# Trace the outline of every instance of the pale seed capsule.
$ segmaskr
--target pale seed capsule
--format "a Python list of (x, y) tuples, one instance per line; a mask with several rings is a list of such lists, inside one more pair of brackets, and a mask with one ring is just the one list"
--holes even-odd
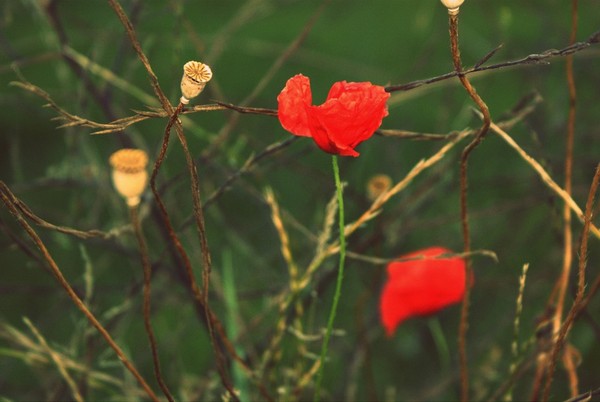
[(392, 184), (392, 179), (388, 176), (383, 174), (379, 174), (370, 178), (367, 184), (367, 196), (370, 201), (373, 201), (379, 197), (380, 195), (389, 190)]
[(450, 15), (454, 15), (458, 14), (459, 10), (459, 8), (465, 0), (441, 0), (442, 4), (448, 8), (448, 12)]
[(183, 67), (183, 76), (181, 82), (181, 86), (182, 96), (180, 100), (182, 104), (188, 104), (190, 100), (200, 94), (208, 81), (212, 78), (212, 72), (209, 66), (200, 62), (194, 61), (188, 61)]
[(146, 152), (140, 149), (132, 149), (126, 148), (115, 152), (110, 157), (109, 162), (113, 169), (112, 174), (113, 183), (119, 194), (125, 198), (128, 206), (133, 207), (137, 206), (140, 202), (140, 195), (144, 192), (148, 178), (146, 167), (148, 163), (148, 156)]

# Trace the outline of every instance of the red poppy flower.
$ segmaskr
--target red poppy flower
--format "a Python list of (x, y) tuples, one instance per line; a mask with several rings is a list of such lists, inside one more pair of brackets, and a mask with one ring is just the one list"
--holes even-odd
[(309, 78), (299, 74), (288, 80), (285, 87), (278, 96), (278, 115), (281, 125), (293, 134), (300, 136), (312, 137), (316, 144), (325, 152), (347, 156), (359, 156), (354, 148), (360, 143), (371, 137), (375, 131), (381, 124), (383, 118), (388, 115), (386, 103), (390, 95), (383, 87), (374, 85), (368, 82), (355, 83), (343, 81), (335, 83), (331, 88), (325, 102), (319, 106), (312, 105), (312, 96)]
[(421, 256), (425, 258), (416, 260), (401, 262), (392, 262), (387, 266), (388, 278), (381, 295), (380, 304), (380, 311), (382, 322), (388, 336), (392, 335), (399, 324), (405, 320), (414, 316), (423, 316), (435, 313), (445, 307), (460, 302), (463, 298), (465, 291), (465, 261), (460, 258), (432, 258), (453, 252), (441, 247), (432, 247), (420, 250), (401, 257), (408, 258)]

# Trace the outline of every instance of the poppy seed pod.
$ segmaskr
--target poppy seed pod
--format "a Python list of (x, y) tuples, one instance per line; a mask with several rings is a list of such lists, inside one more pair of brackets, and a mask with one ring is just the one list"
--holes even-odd
[(207, 65), (196, 61), (188, 61), (183, 67), (183, 74), (181, 82), (181, 86), (182, 96), (180, 100), (182, 104), (188, 104), (191, 99), (199, 95), (204, 88), (207, 82), (211, 80), (212, 76), (211, 68)]
[(377, 174), (370, 178), (367, 184), (367, 196), (370, 201), (374, 201), (376, 199), (382, 194), (386, 192), (390, 189), (392, 182), (391, 178), (384, 174)]
[(115, 152), (110, 157), (109, 162), (113, 169), (112, 174), (113, 183), (116, 189), (126, 200), (128, 206), (133, 207), (137, 206), (140, 202), (140, 197), (146, 187), (148, 176), (146, 169), (148, 162), (148, 156), (146, 152), (140, 149), (130, 149), (126, 148)]
[(448, 8), (448, 12), (450, 15), (454, 15), (458, 14), (459, 8), (465, 0), (441, 0), (444, 6)]

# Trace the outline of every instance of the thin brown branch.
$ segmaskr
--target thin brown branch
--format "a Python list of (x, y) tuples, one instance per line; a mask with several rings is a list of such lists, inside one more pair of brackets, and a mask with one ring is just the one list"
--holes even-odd
[(576, 396), (569, 399), (564, 402), (586, 402), (594, 400), (594, 397), (600, 396), (600, 388), (596, 388), (595, 390), (592, 390)]
[[(211, 268), (211, 260), (207, 242), (200, 196), (199, 183), (196, 166), (188, 148), (186, 139), (181, 124), (177, 118), (184, 105), (180, 103), (175, 110), (162, 90), (149, 62), (142, 49), (132, 24), (117, 0), (107, 0), (116, 13), (124, 26), (131, 43), (146, 70), (153, 89), (163, 108), (171, 117), (165, 131), (165, 139), (163, 143), (164, 152), (161, 148), (163, 158), (168, 144), (168, 134), (174, 124), (180, 142), (184, 151), (190, 175), (194, 214), (199, 234), (203, 261), (203, 273), (204, 287), (203, 304), (206, 316), (209, 335), (216, 357), (217, 368), (223, 385), (227, 390), (233, 401), (239, 401), (225, 368), (224, 354), (216, 340), (208, 304), (209, 275)], [(155, 181), (160, 164), (155, 164), (153, 175)], [(164, 218), (169, 216), (163, 204), (160, 209)], [(190, 263), (187, 267), (190, 280), (194, 278)], [(175, 232), (171, 224), (169, 230), (172, 239), (176, 238)], [(153, 191), (156, 198), (157, 194), (154, 182)], [(189, 285), (194, 287), (195, 279)], [(183, 248), (179, 243), (180, 254)], [(199, 297), (202, 294), (196, 293)]]
[(561, 327), (553, 346), (548, 369), (546, 373), (546, 380), (542, 397), (542, 401), (547, 401), (549, 397), (551, 385), (554, 375), (558, 355), (566, 340), (566, 337), (571, 328), (575, 318), (582, 307), (585, 289), (585, 271), (587, 263), (587, 252), (589, 235), (596, 193), (600, 184), (600, 162), (596, 168), (586, 203), (584, 218), (584, 224), (582, 232), (579, 250), (578, 279), (578, 284), (576, 296), (571, 308)]
[(468, 259), (477, 256), (485, 256), (497, 263), (499, 261), (497, 255), (494, 251), (482, 249), (483, 250), (473, 250), (468, 253), (460, 252), (462, 253), (447, 253), (441, 254), (435, 257), (426, 257), (419, 255), (409, 258), (384, 258), (365, 255), (350, 251), (346, 253), (349, 258), (375, 265), (386, 265), (393, 262), (402, 262), (426, 259), (428, 260), (457, 258)]
[(571, 393), (571, 398), (579, 394), (579, 378), (577, 372), (578, 361), (581, 361), (581, 356), (576, 348), (572, 344), (567, 344), (564, 349), (562, 356), (562, 362), (568, 377), (569, 388)]
[[(518, 145), (515, 140), (499, 126), (492, 122), (490, 128), (496, 133), (511, 147), (516, 150), (519, 155), (533, 168), (547, 186), (565, 202), (566, 202), (582, 223), (585, 221), (583, 212), (577, 204), (552, 178), (542, 166), (542, 165), (529, 155)], [(590, 231), (596, 238), (600, 239), (600, 231), (594, 224), (590, 224)]]
[[(156, 159), (150, 179), (150, 185), (159, 209), (160, 214), (172, 243), (174, 244), (185, 269), (187, 279), (192, 293), (196, 302), (205, 313), (207, 324), (209, 331), (214, 330), (219, 334), (220, 341), (222, 342), (229, 353), (241, 366), (252, 378), (252, 371), (244, 361), (237, 353), (227, 336), (223, 326), (216, 315), (212, 312), (210, 308), (205, 302), (206, 298), (197, 283), (190, 260), (182, 244), (177, 235), (169, 216), (165, 205), (156, 186), (156, 180), (160, 167), (164, 160), (168, 146), (172, 126), (176, 123), (178, 112), (184, 108), (181, 103), (178, 108), (169, 121), (165, 130), (160, 152)], [(266, 400), (272, 401), (273, 399), (262, 384), (258, 383), (259, 390)], [(218, 357), (220, 351), (220, 345), (219, 349), (215, 351)], [(230, 392), (234, 392), (232, 386)]]
[(438, 150), (435, 154), (428, 158), (420, 160), (407, 174), (404, 178), (374, 200), (372, 204), (358, 219), (351, 223), (347, 224), (345, 230), (346, 236), (350, 235), (365, 223), (374, 218), (379, 214), (383, 205), (392, 197), (407, 187), (411, 183), (413, 179), (425, 170), (434, 165), (444, 158), (449, 151), (459, 142), (463, 139), (472, 134), (472, 131), (463, 131)]
[[(170, 117), (170, 113), (166, 111), (136, 111), (135, 115), (117, 119), (109, 123), (100, 123), (71, 114), (62, 109), (42, 90), (23, 80), (21, 83), (15, 82), (10, 83), (36, 94), (47, 100), (51, 107), (55, 109), (59, 114), (58, 118), (66, 122), (62, 127), (80, 126), (98, 129), (93, 134), (105, 134), (119, 132), (132, 125), (150, 118), (161, 118)], [(523, 58), (487, 66), (481, 66), (494, 51), (490, 52), (474, 67), (462, 71), (461, 75), (466, 76), (483, 71), (501, 69), (522, 65), (546, 63), (546, 60), (558, 57), (566, 57), (582, 51), (600, 42), (600, 30), (591, 35), (586, 41), (575, 43), (559, 50), (551, 49), (539, 53), (531, 54)], [(276, 116), (276, 110), (272, 109), (245, 107), (220, 102), (216, 105), (199, 105), (186, 109), (182, 114), (229, 109), (243, 113), (260, 114)], [(450, 79), (460, 75), (454, 71), (442, 75), (398, 85), (387, 86), (385, 90), (389, 92), (402, 91), (408, 91), (426, 85)], [(156, 77), (152, 71), (151, 83)]]
[[(554, 335), (558, 335), (561, 325), (566, 294), (569, 282), (569, 278), (571, 271), (573, 257), (572, 222), (571, 208), (565, 203), (563, 207), (563, 262), (562, 271), (557, 281), (557, 295), (555, 303), (555, 314), (553, 322)], [(572, 190), (573, 150), (575, 133), (576, 111), (576, 89), (573, 68), (573, 55), (571, 54), (566, 56), (566, 75), (569, 97), (568, 120), (566, 138), (564, 172), (565, 176), (564, 191), (571, 196)], [(575, 42), (577, 30), (577, 14), (578, 0), (572, 0), (570, 45)], [(579, 393), (576, 389), (572, 390), (571, 397)]]
[(68, 227), (55, 225), (48, 222), (33, 213), (29, 207), (22, 201), (14, 195), (10, 189), (4, 182), (0, 182), (0, 190), (22, 214), (43, 228), (56, 231), (83, 239), (100, 238), (107, 239), (115, 236), (117, 232), (105, 232), (94, 229), (87, 231), (82, 231)]
[(380, 129), (375, 132), (375, 134), (385, 137), (390, 137), (402, 139), (407, 139), (425, 141), (438, 141), (451, 139), (458, 134), (456, 133), (444, 134), (426, 133), (422, 133), (403, 130), (389, 129)]
[[(135, 114), (114, 120), (109, 123), (101, 123), (71, 114), (56, 103), (47, 92), (35, 85), (27, 81), (24, 77), (20, 77), (20, 81), (11, 81), (9, 85), (18, 87), (46, 100), (44, 107), (49, 107), (56, 111), (58, 115), (51, 120), (63, 122), (57, 128), (78, 127), (85, 127), (95, 129), (91, 134), (98, 135), (116, 133), (120, 132), (137, 123), (153, 118), (167, 118), (171, 115), (163, 109), (150, 107), (149, 110), (134, 110)], [(198, 105), (182, 110), (181, 114), (232, 109), (218, 104), (209, 104), (205, 105)]]
[(167, 113), (172, 114), (174, 109), (161, 88), (158, 79), (153, 70), (146, 55), (145, 55), (137, 38), (134, 27), (120, 4), (118, 0), (108, 0), (108, 3), (115, 12), (123, 25), (129, 38), (130, 42), (143, 65), (146, 70), (149, 79), (154, 92), (161, 104), (163, 108)]
[[(241, 102), (241, 106), (245, 107), (252, 103), (256, 98), (267, 86), (284, 63), (297, 51), (308, 36), (329, 0), (324, 0), (322, 3), (311, 16), (305, 24), (302, 30), (297, 36), (275, 60), (254, 87), (252, 91)], [(239, 115), (233, 115), (227, 124), (219, 132), (211, 144), (202, 154), (202, 158), (207, 158), (217, 151), (226, 140), (237, 124), (239, 120)]]
[[(69, 46), (69, 39), (65, 30), (58, 12), (58, 8), (60, 1), (56, 0), (51, 0), (45, 4), (45, 10), (51, 25), (55, 31), (61, 47), (61, 56), (74, 74), (81, 79), (87, 91), (100, 107), (108, 118), (112, 120), (116, 117), (110, 101), (94, 83), (85, 70), (66, 50)], [(132, 143), (131, 139), (123, 134), (121, 129), (116, 131), (118, 139), (122, 146), (131, 147)]]
[[(458, 24), (459, 12), (449, 14), (449, 29), (451, 45), (451, 50), (454, 67), (460, 81), (469, 95), (476, 104), (483, 115), (483, 123), (473, 139), (464, 149), (461, 155), (460, 166), (460, 200), (461, 220), (464, 246), (463, 251), (468, 254), (471, 250), (471, 243), (468, 212), (467, 189), (468, 184), (467, 169), (469, 156), (485, 137), (489, 130), (491, 120), (489, 110), (486, 104), (478, 94), (463, 71), (459, 45)], [(467, 334), (471, 286), (467, 283), (461, 309), (458, 339), (461, 392), (461, 401), (466, 402), (469, 398), (469, 387), (468, 364), (466, 338)], [(469, 282), (472, 275), (472, 265), (471, 260), (466, 260), (466, 281)]]
[(256, 114), (261, 115), (276, 116), (278, 115), (278, 111), (274, 109), (270, 109), (251, 107), (246, 107), (218, 101), (215, 101), (216, 104), (224, 108), (236, 111), (243, 114)]
[(174, 402), (174, 399), (167, 386), (162, 376), (157, 344), (153, 329), (151, 322), (151, 286), (152, 268), (149, 260), (148, 249), (139, 218), (137, 206), (130, 207), (130, 216), (134, 229), (140, 252), (142, 263), (144, 278), (143, 301), (143, 311), (144, 323), (150, 346), (153, 361), (155, 377), (162, 391), (169, 402)]
[(532, 54), (516, 60), (507, 61), (484, 67), (476, 67), (464, 70), (460, 74), (456, 71), (451, 72), (438, 76), (426, 79), (410, 82), (405, 84), (388, 86), (386, 88), (386, 92), (406, 91), (437, 82), (447, 80), (462, 75), (467, 76), (479, 72), (490, 70), (502, 69), (521, 65), (538, 64), (547, 63), (547, 60), (558, 57), (565, 57), (576, 53), (586, 49), (600, 42), (600, 31), (595, 31), (586, 41), (574, 43), (558, 50), (554, 49), (547, 50), (540, 53)]
[[(285, 140), (271, 144), (258, 154), (250, 156), (244, 163), (241, 168), (230, 174), (227, 178), (205, 201), (202, 208), (205, 209), (216, 201), (229, 189), (236, 180), (252, 171), (261, 160), (286, 148), (300, 138), (296, 136), (293, 136)], [(193, 222), (193, 216), (188, 217), (180, 227), (179, 231), (183, 230)]]
[[(11, 201), (4, 191), (0, 191), (0, 197), (8, 209), (39, 249), (50, 268), (54, 276), (76, 306), (86, 317), (89, 321), (97, 330), (115, 352), (124, 365), (132, 374), (153, 401), (158, 402), (158, 398), (130, 360), (126, 356), (107, 331), (83, 302), (63, 275), (60, 269), (51, 256), (46, 247), (35, 231), (27, 222), (20, 212)], [(6, 189), (6, 185), (0, 180), (0, 186)]]

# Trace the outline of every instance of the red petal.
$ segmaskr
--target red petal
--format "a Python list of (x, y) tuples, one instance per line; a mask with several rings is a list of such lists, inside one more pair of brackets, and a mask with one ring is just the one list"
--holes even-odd
[(285, 87), (277, 97), (278, 103), (278, 117), (282, 126), (288, 131), (299, 136), (311, 136), (311, 130), (308, 123), (308, 117), (307, 112), (312, 102), (312, 96), (310, 86), (310, 81), (308, 77), (298, 74), (288, 80)]
[[(331, 149), (342, 155), (348, 155), (357, 156), (358, 154), (354, 149), (358, 144), (372, 136), (374, 132), (381, 124), (382, 120), (387, 114), (386, 102), (390, 95), (382, 87), (373, 85), (367, 82), (357, 83), (348, 83), (344, 81), (333, 84), (327, 99), (323, 105), (311, 108), (311, 117), (309, 121), (315, 141), (323, 149)], [(324, 146), (327, 142), (330, 146)]]
[(372, 136), (374, 132), (381, 124), (382, 120), (387, 114), (386, 102), (390, 95), (382, 87), (366, 82), (359, 83), (337, 82), (331, 88), (326, 102), (320, 106), (311, 106), (312, 98), (309, 78), (299, 74), (288, 80), (285, 87), (278, 96), (278, 115), (280, 122), (285, 129), (296, 135), (303, 136), (311, 136), (319, 147), (326, 152), (346, 156), (359, 156), (354, 148), (361, 142)]
[(344, 156), (358, 156), (359, 154), (350, 146), (333, 142), (325, 126), (321, 123), (320, 116), (321, 112), (318, 107), (312, 106), (309, 110), (309, 122), (313, 139), (318, 146), (324, 151), (331, 154), (336, 154)]
[[(381, 297), (380, 304), (381, 319), (388, 336), (392, 335), (399, 324), (410, 317), (427, 315), (437, 312), (445, 307), (459, 302), (463, 299), (465, 290), (465, 261), (460, 258), (446, 258), (442, 259), (424, 259), (402, 262), (393, 262), (388, 265), (388, 280), (384, 287)], [(417, 251), (401, 257), (408, 258), (421, 256), (426, 257), (433, 257), (452, 252), (447, 249), (439, 247), (434, 247)]]

